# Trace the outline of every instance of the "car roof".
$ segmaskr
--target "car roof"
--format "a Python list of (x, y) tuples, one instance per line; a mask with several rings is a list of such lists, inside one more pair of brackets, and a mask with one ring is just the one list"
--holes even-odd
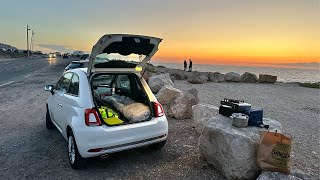
[(89, 68), (77, 68), (77, 69), (82, 71), (86, 73), (87, 75), (87, 69)]
[(87, 60), (80, 60), (72, 61), (72, 63), (84, 63), (89, 62), (88, 58)]

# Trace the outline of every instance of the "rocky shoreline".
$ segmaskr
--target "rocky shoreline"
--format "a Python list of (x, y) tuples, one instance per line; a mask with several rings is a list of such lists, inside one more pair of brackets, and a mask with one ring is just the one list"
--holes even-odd
[[(198, 141), (200, 151), (204, 158), (216, 169), (215, 165), (228, 164), (229, 161), (224, 161), (220, 159), (219, 150), (214, 154), (206, 153), (206, 148), (212, 148), (209, 152), (214, 152), (211, 143), (206, 143), (208, 139), (214, 142), (215, 137), (207, 136), (203, 133), (211, 134), (216, 131), (221, 132), (227, 127), (232, 128), (226, 118), (224, 121), (216, 111), (220, 100), (224, 98), (242, 98), (251, 102), (266, 111), (265, 117), (272, 118), (270, 121), (280, 125), (277, 129), (283, 125), (283, 132), (292, 135), (294, 139), (294, 143), (292, 153), (292, 175), (288, 176), (284, 175), (265, 171), (260, 175), (258, 179), (265, 179), (276, 174), (278, 178), (315, 179), (319, 165), (317, 162), (319, 148), (313, 145), (317, 138), (305, 138), (308, 137), (316, 137), (317, 132), (313, 130), (302, 135), (300, 134), (302, 126), (307, 126), (312, 122), (319, 109), (315, 109), (317, 103), (310, 103), (310, 96), (316, 96), (315, 89), (310, 89), (301, 87), (297, 84), (286, 84), (278, 83), (275, 85), (277, 77), (270, 75), (261, 75), (257, 76), (248, 72), (241, 75), (233, 72), (225, 74), (214, 72), (188, 72), (176, 69), (170, 69), (162, 66), (158, 67), (149, 64), (143, 76), (147, 81), (151, 90), (155, 93), (160, 103), (164, 105), (168, 117), (175, 121), (179, 121), (192, 118), (193, 122), (194, 131), (202, 136)], [(222, 174), (228, 178), (232, 179), (237, 178), (255, 178), (260, 174), (261, 170), (256, 166), (255, 159), (256, 148), (259, 140), (259, 135), (253, 127), (245, 130), (254, 132), (255, 141), (250, 140), (251, 153), (247, 153), (251, 166), (240, 171), (234, 171), (239, 168), (236, 164), (241, 164), (242, 159), (234, 163), (219, 169)], [(247, 141), (246, 138), (242, 140), (246, 135), (238, 138), (231, 133), (239, 131), (236, 129), (225, 132), (227, 133), (220, 136), (222, 137), (231, 135), (236, 142)], [(312, 107), (312, 111), (304, 109), (296, 109), (297, 105), (296, 102), (300, 102), (304, 105)], [(220, 144), (221, 148), (227, 148), (234, 145), (226, 143)], [(312, 157), (307, 153), (306, 148), (312, 150)], [(306, 122), (300, 120), (310, 117)], [(230, 159), (237, 160), (230, 154)], [(204, 113), (206, 117), (200, 118)], [(222, 129), (217, 129), (214, 127), (222, 127)], [(209, 131), (204, 131), (204, 126)], [(253, 166), (256, 171), (251, 171)], [(219, 144), (219, 137), (216, 142)], [(217, 82), (215, 83), (205, 83), (207, 82)], [(253, 138), (248, 136), (248, 140)], [(293, 119), (292, 116), (298, 116)], [(302, 93), (298, 95), (297, 92)]]
[(248, 72), (246, 72), (241, 75), (240, 74), (235, 72), (231, 72), (224, 74), (223, 74), (219, 72), (202, 72), (192, 71), (192, 72), (180, 70), (181, 69), (172, 69), (162, 66), (155, 66), (151, 64), (148, 64), (145, 72), (143, 77), (148, 81), (150, 77), (157, 75), (162, 74), (168, 73), (170, 77), (173, 81), (176, 80), (188, 80), (186, 81), (192, 84), (201, 84), (207, 82), (216, 82), (220, 83), (223, 82), (254, 83), (276, 83), (277, 81), (277, 76), (270, 75), (266, 74), (259, 74), (258, 76), (252, 73)]

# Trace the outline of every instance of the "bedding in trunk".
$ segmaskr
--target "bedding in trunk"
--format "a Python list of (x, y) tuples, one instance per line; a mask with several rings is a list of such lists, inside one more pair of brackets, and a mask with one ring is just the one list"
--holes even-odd
[(151, 113), (150, 108), (144, 104), (142, 103), (137, 102), (128, 97), (124, 96), (121, 96), (117, 94), (115, 94), (111, 96), (106, 96), (101, 98), (101, 100), (108, 104), (112, 106), (117, 110), (124, 115), (124, 117), (130, 121), (131, 122), (138, 122), (147, 120), (150, 117)]

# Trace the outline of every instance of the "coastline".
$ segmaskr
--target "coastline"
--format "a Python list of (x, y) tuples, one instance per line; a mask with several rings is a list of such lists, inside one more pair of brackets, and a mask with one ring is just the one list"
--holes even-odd
[[(268, 74), (273, 75), (278, 77), (277, 82), (281, 82), (285, 83), (290, 82), (297, 83), (301, 82), (302, 83), (310, 83), (319, 82), (320, 76), (320, 66), (319, 69), (316, 67), (313, 69), (289, 68), (264, 67), (246, 66), (221, 65), (209, 64), (207, 65), (205, 64), (194, 64), (193, 66), (193, 70), (200, 72), (217, 72), (224, 73), (233, 72), (237, 73), (242, 74), (245, 72), (250, 72), (257, 75), (260, 74)], [(182, 70), (183, 66), (182, 64), (172, 63), (154, 62), (150, 62), (155, 66), (159, 66), (170, 67), (170, 69), (177, 69)]]

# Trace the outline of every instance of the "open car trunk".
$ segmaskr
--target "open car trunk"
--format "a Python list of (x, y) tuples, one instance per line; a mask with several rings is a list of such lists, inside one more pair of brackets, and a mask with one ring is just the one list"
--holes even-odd
[(137, 74), (133, 73), (101, 73), (91, 76), (91, 84), (92, 92), (96, 106), (99, 111), (100, 118), (103, 123), (109, 126), (116, 125), (121, 125), (142, 122), (147, 121), (151, 119), (153, 115), (153, 109), (148, 96), (145, 91)]

